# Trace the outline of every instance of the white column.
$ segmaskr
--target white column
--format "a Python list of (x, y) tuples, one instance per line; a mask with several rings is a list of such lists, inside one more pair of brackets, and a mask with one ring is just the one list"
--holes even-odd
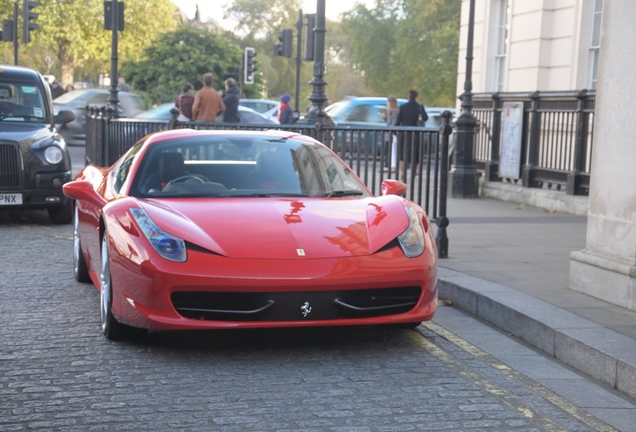
[(603, 31), (600, 53), (599, 78), (595, 114), (594, 136), (588, 216), (586, 249), (571, 253), (569, 285), (571, 289), (582, 292), (629, 309), (636, 310), (636, 113), (633, 106), (636, 99), (636, 86), (633, 73), (636, 69), (636, 25), (636, 2), (632, 0), (612, 0), (604, 2)]

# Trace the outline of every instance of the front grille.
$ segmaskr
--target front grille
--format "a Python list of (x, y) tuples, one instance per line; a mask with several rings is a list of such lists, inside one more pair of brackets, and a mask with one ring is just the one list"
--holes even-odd
[(19, 147), (14, 144), (0, 143), (0, 188), (7, 189), (18, 189), (21, 185), (22, 173), (20, 161)]
[[(407, 287), (341, 291), (249, 293), (225, 292), (176, 292), (171, 295), (173, 304), (178, 313), (187, 318), (206, 320), (251, 321), (331, 320), (385, 316), (407, 312), (417, 304), (421, 294), (421, 287)], [(306, 313), (309, 307), (312, 312)]]

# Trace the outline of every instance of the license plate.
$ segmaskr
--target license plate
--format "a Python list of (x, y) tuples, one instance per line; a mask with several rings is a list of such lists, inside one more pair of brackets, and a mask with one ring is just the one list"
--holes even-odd
[(20, 193), (0, 193), (0, 206), (5, 205), (21, 205), (22, 203), (22, 194)]

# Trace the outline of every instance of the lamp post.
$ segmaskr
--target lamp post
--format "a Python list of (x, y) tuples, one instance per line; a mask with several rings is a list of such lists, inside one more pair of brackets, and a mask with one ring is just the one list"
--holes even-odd
[(312, 106), (305, 116), (306, 123), (316, 122), (321, 125), (335, 125), (330, 116), (323, 110), (328, 99), (326, 95), (324, 87), (328, 84), (324, 79), (324, 73), (325, 69), (324, 60), (326, 24), (325, 13), (325, 0), (317, 0), (316, 21), (314, 31), (315, 42), (313, 79), (308, 83), (312, 85), (312, 91), (308, 99), (312, 102)]
[(112, 114), (114, 118), (118, 118), (118, 104), (119, 104), (117, 83), (118, 85), (118, 72), (117, 68), (118, 58), (118, 33), (119, 15), (118, 6), (120, 6), (118, 0), (111, 0), (111, 28), (112, 32), (111, 47), (111, 79), (110, 94), (108, 100), (109, 106), (113, 108)]
[(476, 169), (474, 154), (475, 131), (477, 123), (476, 119), (472, 114), (473, 103), (472, 98), (472, 70), (474, 26), (475, 0), (469, 0), (470, 4), (469, 9), (468, 36), (466, 60), (466, 73), (464, 87), (464, 93), (460, 96), (462, 112), (456, 121), (457, 135), (455, 154), (455, 162), (450, 173), (451, 196), (455, 198), (478, 198), (479, 173)]

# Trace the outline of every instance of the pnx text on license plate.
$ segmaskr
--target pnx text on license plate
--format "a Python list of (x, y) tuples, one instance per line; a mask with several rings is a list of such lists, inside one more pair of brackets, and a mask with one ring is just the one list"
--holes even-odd
[(5, 205), (21, 205), (22, 203), (22, 194), (20, 193), (0, 193), (0, 206)]

